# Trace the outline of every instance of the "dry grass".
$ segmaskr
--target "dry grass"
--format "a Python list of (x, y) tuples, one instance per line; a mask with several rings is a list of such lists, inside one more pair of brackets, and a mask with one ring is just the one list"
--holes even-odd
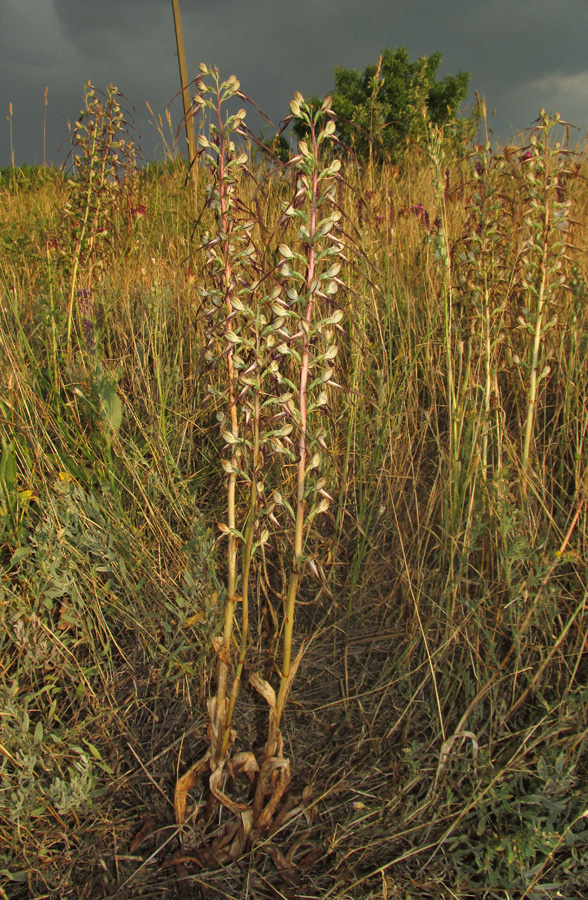
[[(348, 169), (338, 191), (344, 229), (358, 248), (345, 271), (347, 323), (327, 420), (330, 476), (337, 482), (336, 502), (313, 538), (312, 553), (323, 574), (303, 584), (297, 635), (312, 637), (284, 719), (286, 749), (293, 762), (299, 814), (248, 855), (222, 868), (203, 852), (198, 823), (186, 828), (181, 860), (172, 802), (174, 783), (205, 747), (204, 701), (211, 681), (210, 637), (221, 629), (219, 603), (226, 574), (214, 531), (225, 497), (214, 408), (204, 403), (207, 382), (216, 376), (203, 362), (204, 329), (196, 286), (206, 279), (198, 249), (210, 220), (201, 192), (196, 202), (179, 163), (141, 176), (134, 201), (147, 207), (144, 217), (113, 205), (118, 220), (94, 276), (91, 347), (77, 317), (73, 355), (64, 353), (71, 255), (59, 236), (64, 206), (75, 188), (58, 181), (2, 189), (3, 222), (0, 228), (2, 493), (0, 793), (0, 886), (9, 898), (255, 897), (328, 898), (547, 898), (579, 896), (586, 882), (588, 706), (586, 692), (586, 392), (586, 161), (568, 156), (563, 180), (569, 216), (563, 285), (553, 290), (541, 336), (543, 363), (551, 369), (539, 383), (528, 463), (524, 463), (529, 384), (534, 251), (528, 247), (526, 183), (519, 155), (486, 161), (481, 177), (474, 178), (475, 160), (447, 158), (449, 185), (436, 182), (426, 153), (397, 168)], [(274, 254), (281, 203), (292, 187), (286, 171), (269, 184), (245, 180), (241, 191), (261, 217), (255, 239)], [(279, 597), (288, 547), (276, 540), (252, 574), (261, 609), (255, 629), (261, 634)], [(259, 699), (246, 691), (235, 713), (244, 747), (261, 741)], [(450, 272), (439, 253), (441, 228), (449, 251)], [(558, 198), (555, 185), (544, 201), (554, 211)], [(490, 347), (484, 340), (484, 315), (492, 323)]]

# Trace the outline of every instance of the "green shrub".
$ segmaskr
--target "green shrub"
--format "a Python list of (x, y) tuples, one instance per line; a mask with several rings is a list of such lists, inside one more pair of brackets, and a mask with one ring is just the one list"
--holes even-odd
[[(407, 49), (400, 47), (395, 50), (384, 50), (377, 63), (367, 66), (363, 73), (341, 67), (335, 68), (335, 83), (332, 95), (332, 107), (336, 115), (338, 137), (362, 159), (372, 155), (378, 159), (398, 160), (410, 142), (425, 140), (428, 122), (437, 126), (452, 125), (458, 142), (468, 141), (473, 136), (478, 120), (476, 111), (467, 119), (457, 119), (457, 113), (467, 94), (471, 74), (462, 71), (455, 76), (449, 75), (437, 82), (436, 76), (442, 57), (438, 52), (410, 63)], [(298, 123), (294, 132), (301, 138), (305, 132), (303, 123)], [(313, 109), (323, 102), (314, 96), (310, 101)]]

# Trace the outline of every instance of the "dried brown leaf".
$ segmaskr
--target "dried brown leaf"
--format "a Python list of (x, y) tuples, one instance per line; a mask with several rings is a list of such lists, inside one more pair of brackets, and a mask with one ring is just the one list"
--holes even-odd
[(212, 641), (213, 649), (219, 660), (230, 666), (231, 662), (230, 653), (222, 636), (215, 636)]
[(264, 787), (266, 796), (271, 791), (270, 799), (260, 813), (255, 822), (255, 827), (264, 830), (270, 826), (278, 804), (287, 789), (290, 782), (290, 761), (282, 758), (272, 758), (263, 764), (261, 777), (264, 777)]
[(276, 706), (276, 695), (274, 690), (269, 683), (260, 676), (259, 673), (255, 672), (250, 676), (249, 681), (251, 685), (266, 701), (272, 710), (275, 710)]
[(238, 820), (229, 820), (214, 840), (211, 848), (214, 855), (218, 858), (218, 855), (233, 842), (241, 827), (241, 822)]
[(247, 845), (249, 836), (252, 830), (253, 822), (253, 811), (249, 808), (241, 812), (241, 821), (230, 848), (228, 852), (231, 859), (238, 859), (243, 853)]
[(59, 619), (57, 625), (57, 627), (60, 631), (75, 630), (75, 626), (73, 622), (67, 618), (72, 608), (71, 604), (67, 599), (62, 601), (60, 606)]
[(255, 776), (259, 771), (259, 766), (253, 752), (249, 751), (242, 751), (235, 754), (231, 762), (232, 773), (236, 778), (241, 774), (245, 774), (251, 783), (253, 783)]
[(210, 750), (205, 755), (186, 772), (177, 782), (174, 795), (174, 807), (176, 823), (181, 826), (184, 823), (186, 806), (188, 793), (195, 787), (204, 771), (209, 767), (210, 759)]
[(165, 859), (161, 865), (161, 870), (177, 866), (182, 866), (188, 863), (194, 863), (200, 866), (203, 865), (197, 855), (185, 855), (181, 854)]
[[(225, 699), (222, 709), (217, 711), (217, 705), (216, 696), (208, 700), (209, 723), (208, 730), (208, 734), (210, 746), (210, 751), (211, 763), (217, 758), (218, 752), (221, 746), (229, 699)], [(232, 744), (235, 736), (235, 732), (231, 730), (228, 743)]]
[(303, 657), (306, 647), (306, 642), (304, 639), (291, 667), (286, 683), (284, 701), (284, 705), (286, 702), (295, 677)]
[(144, 814), (140, 817), (143, 824), (141, 828), (133, 840), (128, 851), (131, 855), (135, 853), (141, 845), (156, 829), (156, 824), (153, 818), (148, 814)]
[(298, 865), (300, 869), (305, 870), (309, 869), (324, 856), (328, 853), (323, 846), (319, 845), (311, 850), (302, 857)]
[(187, 628), (204, 621), (205, 617), (204, 612), (200, 611), (197, 611), (187, 618), (184, 622), (182, 627)]
[(247, 804), (237, 803), (227, 796), (220, 788), (220, 783), (223, 775), (224, 767), (224, 760), (210, 776), (209, 784), (210, 789), (214, 796), (223, 806), (231, 811), (235, 815), (240, 816), (241, 812), (247, 808)]
[(276, 846), (270, 844), (268, 848), (273, 862), (276, 869), (279, 873), (282, 879), (288, 884), (295, 886), (299, 884), (299, 876), (295, 868), (284, 856)]

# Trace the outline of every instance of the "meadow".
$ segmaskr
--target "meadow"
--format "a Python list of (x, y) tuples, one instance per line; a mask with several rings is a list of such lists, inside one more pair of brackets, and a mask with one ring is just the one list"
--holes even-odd
[[(222, 155), (204, 128), (193, 179), (180, 155), (140, 168), (115, 93), (102, 100), (89, 90), (68, 176), (49, 168), (0, 172), (0, 536), (0, 898), (243, 897), (537, 900), (579, 897), (588, 884), (587, 491), (588, 288), (586, 266), (588, 200), (585, 151), (571, 148), (568, 127), (543, 113), (515, 148), (456, 147), (442, 130), (433, 128), (395, 164), (338, 157), (328, 143), (281, 163), (254, 146)], [(212, 703), (223, 666), (236, 685), (231, 715), (239, 751), (264, 747), (270, 681), (284, 701), (281, 731), (293, 774), (275, 824), (232, 854), (218, 818), (202, 826), (201, 806), (185, 789), (179, 817), (177, 784), (218, 737)], [(318, 322), (288, 333), (288, 316), (298, 317), (292, 271), (310, 267), (315, 239), (329, 250), (324, 288), (309, 280)], [(317, 453), (300, 469), (295, 440), (305, 421), (291, 386), (306, 357), (316, 361), (308, 440)], [(317, 196), (330, 210), (311, 241)], [(191, 794), (213, 792), (214, 767)], [(238, 589), (242, 619), (226, 623)], [(251, 358), (268, 374), (247, 382)], [(245, 349), (235, 374), (228, 364), (240, 342)], [(239, 402), (242, 418), (226, 424)]]

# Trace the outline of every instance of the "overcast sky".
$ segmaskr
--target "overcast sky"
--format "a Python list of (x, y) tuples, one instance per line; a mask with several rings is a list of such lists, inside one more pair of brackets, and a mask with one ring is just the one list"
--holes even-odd
[[(536, 118), (542, 106), (580, 127), (579, 137), (584, 139), (588, 125), (588, 0), (180, 0), (190, 78), (197, 74), (199, 61), (218, 67), (222, 76), (237, 75), (245, 92), (277, 123), (286, 113), (294, 91), (324, 96), (332, 87), (334, 66), (360, 69), (377, 60), (382, 49), (406, 46), (412, 59), (438, 51), (443, 55), (439, 76), (466, 70), (472, 74), (469, 105), (473, 105), (475, 89), (485, 96), (489, 113), (497, 109), (492, 124), (497, 140), (507, 144)], [(66, 153), (58, 150), (68, 136), (67, 123), (75, 121), (81, 110), (83, 86), (89, 79), (103, 91), (111, 81), (125, 94), (133, 107), (144, 158), (162, 156), (162, 143), (146, 107), (146, 100), (162, 118), (179, 85), (171, 0), (0, 0), (0, 166), (10, 163), (9, 106), (12, 102), (12, 128), (15, 163), (43, 162), (44, 91), (48, 87), (46, 118), (46, 161), (62, 162)], [(180, 97), (170, 107), (174, 123), (182, 116)]]

